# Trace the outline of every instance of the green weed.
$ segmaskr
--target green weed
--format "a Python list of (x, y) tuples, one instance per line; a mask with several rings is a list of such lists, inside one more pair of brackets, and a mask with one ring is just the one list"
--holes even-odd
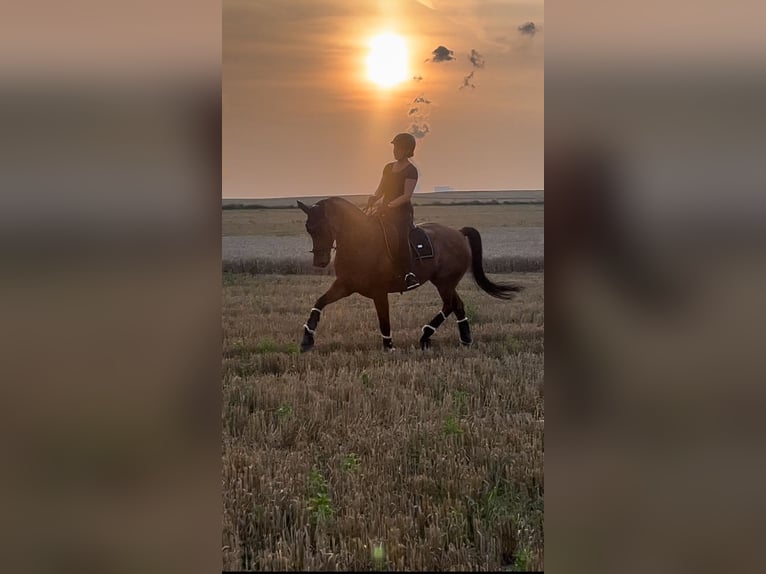
[(455, 406), (456, 413), (459, 415), (465, 415), (468, 409), (467, 406), (467, 401), (471, 394), (470, 392), (459, 390), (453, 390), (451, 394), (453, 402)]
[(295, 343), (290, 343), (285, 346), (285, 352), (291, 355), (296, 355), (300, 354), (300, 348), (299, 344), (294, 342)]
[(446, 420), (443, 427), (443, 432), (446, 436), (455, 435), (459, 435), (463, 434), (463, 430), (460, 426), (459, 422), (454, 415), (449, 415)]
[(284, 418), (288, 417), (292, 415), (293, 411), (292, 407), (288, 404), (284, 403), (276, 409), (276, 413), (280, 418)]
[(311, 514), (312, 520), (314, 523), (331, 518), (334, 512), (326, 480), (322, 474), (316, 469), (312, 469), (309, 478), (309, 495), (308, 508)]
[(352, 472), (356, 470), (359, 466), (361, 462), (360, 458), (356, 453), (351, 453), (344, 458), (342, 464), (343, 470), (348, 472)]
[(256, 344), (254, 350), (258, 354), (262, 354), (273, 353), (278, 350), (278, 346), (273, 340), (269, 339), (263, 339)]
[(528, 571), (529, 554), (526, 549), (522, 549), (516, 552), (513, 567), (513, 571), (524, 572)]

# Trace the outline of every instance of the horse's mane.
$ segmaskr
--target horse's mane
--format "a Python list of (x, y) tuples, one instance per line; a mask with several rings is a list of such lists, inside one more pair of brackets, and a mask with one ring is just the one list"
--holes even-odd
[(348, 214), (356, 217), (365, 218), (369, 217), (361, 208), (351, 201), (340, 196), (331, 196), (318, 202), (317, 205), (322, 204), (329, 204), (335, 206), (339, 209)]
[(351, 207), (363, 214), (361, 209), (357, 205), (341, 196), (330, 196), (325, 199), (317, 203), (329, 203), (338, 204), (347, 207)]

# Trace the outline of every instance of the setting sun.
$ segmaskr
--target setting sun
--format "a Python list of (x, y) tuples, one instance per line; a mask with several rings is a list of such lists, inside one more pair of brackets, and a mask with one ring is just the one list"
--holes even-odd
[(370, 53), (367, 60), (368, 77), (372, 81), (382, 87), (392, 87), (408, 78), (408, 58), (407, 49), (404, 39), (396, 34), (387, 33), (373, 37), (370, 42)]

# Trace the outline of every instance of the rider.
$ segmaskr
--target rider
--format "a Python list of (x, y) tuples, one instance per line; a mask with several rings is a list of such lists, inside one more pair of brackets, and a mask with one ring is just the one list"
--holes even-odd
[(414, 215), (411, 200), (418, 178), (418, 170), (408, 159), (413, 157), (416, 144), (415, 138), (410, 133), (399, 133), (392, 139), (394, 157), (396, 161), (388, 164), (384, 167), (380, 183), (376, 191), (368, 200), (367, 205), (368, 209), (380, 201), (380, 213), (395, 224), (399, 235), (398, 250), (395, 265), (398, 272), (398, 278), (404, 276), (405, 289), (409, 290), (419, 286), (420, 282), (412, 271), (411, 253), (408, 240), (410, 231), (413, 226)]

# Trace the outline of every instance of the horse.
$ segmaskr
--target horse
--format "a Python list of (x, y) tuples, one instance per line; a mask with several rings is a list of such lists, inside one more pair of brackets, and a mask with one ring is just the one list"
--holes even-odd
[[(386, 234), (379, 215), (369, 214), (342, 197), (328, 197), (309, 207), (298, 200), (297, 205), (307, 216), (305, 227), (312, 240), (313, 265), (324, 269), (330, 262), (332, 249), (335, 244), (335, 280), (327, 291), (317, 299), (304, 326), (301, 351), (306, 352), (314, 348), (316, 332), (324, 307), (355, 293), (374, 300), (384, 351), (394, 351), (389, 314), (388, 293), (403, 292), (401, 280), (395, 273), (395, 268), (388, 245), (393, 239)], [(473, 227), (464, 227), (459, 230), (436, 223), (424, 223), (419, 226), (428, 236), (433, 247), (433, 257), (428, 259), (413, 258), (413, 270), (422, 285), (429, 281), (436, 287), (442, 301), (442, 309), (422, 329), (419, 346), (423, 351), (431, 346), (430, 338), (450, 314), (454, 313), (457, 320), (460, 342), (464, 346), (472, 345), (472, 338), (463, 302), (455, 289), (470, 266), (475, 283), (487, 294), (500, 299), (510, 299), (523, 288), (518, 284), (496, 284), (485, 276), (482, 264), (482, 243), (480, 233)]]

